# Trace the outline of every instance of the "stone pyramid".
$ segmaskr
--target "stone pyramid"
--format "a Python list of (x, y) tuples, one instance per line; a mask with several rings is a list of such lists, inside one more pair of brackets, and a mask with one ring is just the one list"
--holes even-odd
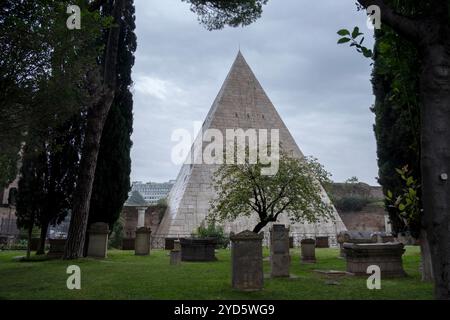
[[(195, 143), (202, 138), (201, 133), (207, 129), (219, 129), (225, 137), (225, 129), (274, 129), (278, 129), (282, 150), (296, 157), (303, 157), (302, 153), (273, 105), (240, 52), (239, 52), (203, 124), (202, 129)], [(212, 177), (218, 166), (216, 165), (199, 164), (184, 163), (168, 197), (168, 209), (155, 235), (162, 237), (182, 237), (191, 235), (203, 222), (208, 213), (210, 202), (216, 195), (212, 185)], [(278, 223), (290, 225), (291, 233), (301, 237), (328, 236), (334, 237), (336, 233), (347, 229), (336, 211), (335, 212), (333, 221), (314, 224), (297, 223), (292, 225), (286, 214), (280, 215)], [(257, 222), (257, 215), (247, 218), (241, 218), (224, 224), (225, 231), (237, 233), (247, 229), (252, 230)], [(324, 190), (322, 196), (325, 201), (330, 201)], [(270, 225), (263, 228), (266, 233), (269, 229)]]

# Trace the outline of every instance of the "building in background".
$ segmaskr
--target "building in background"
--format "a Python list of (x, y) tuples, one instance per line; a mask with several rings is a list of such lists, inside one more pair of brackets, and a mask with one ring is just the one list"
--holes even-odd
[(132, 191), (138, 191), (149, 205), (153, 205), (157, 204), (159, 200), (166, 198), (175, 182), (175, 180), (170, 180), (170, 181), (162, 183), (151, 182), (145, 183), (138, 181), (132, 183)]

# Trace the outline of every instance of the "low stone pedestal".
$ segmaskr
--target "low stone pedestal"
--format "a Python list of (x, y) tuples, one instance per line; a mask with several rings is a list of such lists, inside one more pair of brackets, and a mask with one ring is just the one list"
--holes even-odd
[(315, 251), (316, 245), (316, 241), (313, 239), (303, 239), (301, 242), (301, 262), (304, 263), (310, 264), (311, 263), (316, 263)]
[(405, 251), (403, 243), (386, 243), (382, 244), (376, 243), (364, 244), (344, 243), (344, 247), (347, 264), (347, 271), (356, 275), (367, 276), (367, 268), (372, 265), (376, 265), (380, 267), (382, 277), (404, 277), (406, 274), (403, 268), (402, 260), (402, 256)]
[(51, 258), (60, 258), (63, 256), (66, 242), (66, 239), (49, 239), (49, 244), (50, 246), (47, 256)]
[(231, 244), (232, 270), (232, 285), (233, 289), (245, 291), (255, 291), (262, 290), (264, 282), (263, 264), (262, 241), (264, 237), (262, 233), (257, 234), (247, 230), (238, 234), (230, 236)]
[(136, 230), (135, 247), (135, 255), (141, 255), (141, 256), (150, 254), (151, 240), (151, 229), (146, 227), (141, 227)]
[(329, 237), (327, 236), (319, 236), (321, 237), (316, 237), (316, 248), (329, 248)]
[(214, 238), (186, 238), (184, 239), (180, 239), (181, 247), (181, 257), (182, 261), (192, 261), (196, 262), (211, 261), (216, 261), (215, 253), (216, 239)]
[(91, 225), (89, 229), (89, 237), (88, 254), (87, 252), (88, 257), (103, 258), (107, 258), (107, 253), (108, 237), (109, 231), (108, 224), (102, 222), (98, 222)]
[(170, 265), (179, 265), (181, 262), (181, 248), (180, 241), (178, 240), (174, 240), (173, 244), (173, 248), (170, 253)]
[(290, 275), (289, 269), (290, 269), (289, 241), (289, 230), (283, 225), (274, 225), (270, 231), (270, 239), (271, 247), (270, 245), (271, 255), (270, 261), (271, 263), (271, 277), (289, 277)]

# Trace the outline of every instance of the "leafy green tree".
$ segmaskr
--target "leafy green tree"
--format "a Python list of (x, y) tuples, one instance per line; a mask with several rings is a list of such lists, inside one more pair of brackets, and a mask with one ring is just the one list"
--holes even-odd
[(260, 163), (250, 164), (247, 157), (245, 164), (222, 164), (214, 175), (214, 187), (218, 195), (211, 203), (211, 207), (208, 218), (212, 221), (234, 220), (239, 217), (248, 217), (255, 212), (259, 218), (259, 223), (254, 227), (253, 232), (257, 233), (271, 222), (276, 222), (280, 214), (287, 214), (293, 222), (317, 222), (321, 219), (332, 218), (333, 206), (323, 201), (322, 196), (322, 183), (329, 183), (329, 175), (316, 160), (308, 158), (298, 159), (282, 154), (279, 160), (279, 168), (276, 174), (271, 176), (261, 174), (261, 169), (265, 167)]
[[(28, 143), (24, 149), (24, 160), (19, 181), (17, 213), (19, 225), (35, 225), (40, 227), (40, 243), (37, 253), (44, 254), (45, 242), (49, 225), (59, 224), (68, 215), (72, 202), (72, 196), (76, 181), (82, 135), (82, 121), (77, 117), (58, 128), (50, 130), (45, 144), (34, 147)], [(29, 214), (30, 209), (34, 214)], [(25, 224), (26, 219), (30, 220)]]
[(416, 49), (419, 62), (418, 84), (420, 115), (420, 158), (423, 213), (422, 225), (426, 232), (428, 244), (431, 252), (433, 272), (435, 276), (435, 294), (437, 299), (450, 299), (450, 271), (448, 267), (450, 263), (450, 254), (448, 226), (450, 222), (450, 183), (448, 183), (448, 174), (450, 170), (450, 142), (447, 138), (450, 134), (450, 68), (450, 49), (450, 36), (450, 23), (449, 12), (450, 6), (448, 1), (436, 0), (402, 2), (399, 10), (397, 1), (371, 0), (357, 0), (361, 7), (365, 9), (372, 5), (378, 6), (381, 16), (381, 22), (391, 29), (400, 38), (408, 42)]
[[(75, 259), (83, 255), (87, 227), (89, 215), (89, 209), (102, 134), (109, 111), (114, 100), (117, 87), (117, 73), (118, 54), (121, 26), (119, 22), (123, 17), (125, 5), (130, 0), (114, 0), (112, 15), (113, 24), (109, 31), (108, 38), (105, 48), (104, 60), (102, 64), (87, 74), (91, 84), (92, 99), (87, 118), (87, 125), (77, 185), (74, 195), (74, 201), (67, 243), (65, 248), (64, 259)], [(262, 0), (234, 0), (225, 2), (220, 0), (204, 1), (186, 0), (192, 4), (191, 9), (199, 14), (200, 21), (210, 29), (219, 29), (227, 25), (233, 26), (246, 25), (257, 19), (261, 13), (261, 5), (268, 1)], [(97, 0), (90, 3), (89, 8), (91, 12), (97, 11), (107, 4), (107, 0)]]

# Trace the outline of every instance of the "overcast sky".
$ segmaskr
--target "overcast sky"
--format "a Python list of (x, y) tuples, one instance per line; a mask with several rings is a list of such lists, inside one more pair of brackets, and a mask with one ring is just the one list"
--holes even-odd
[(372, 32), (366, 28), (365, 15), (357, 11), (354, 0), (324, 0), (320, 1), (302, 0), (272, 0), (266, 5), (261, 19), (246, 28), (227, 28), (223, 30), (209, 32), (198, 24), (196, 15), (189, 10), (189, 5), (179, 0), (135, 0), (136, 6), (138, 47), (133, 75), (134, 85), (134, 125), (132, 157), (132, 180), (161, 182), (176, 178), (180, 166), (171, 163), (171, 149), (176, 143), (171, 141), (172, 131), (179, 128), (193, 130), (193, 121), (203, 121), (228, 72), (240, 46), (241, 51), (304, 154), (315, 156), (333, 176), (333, 181), (343, 181), (352, 176), (356, 176), (362, 181), (377, 185), (376, 145), (373, 130), (374, 116), (369, 109), (374, 100), (370, 82), (370, 61), (346, 46), (336, 44), (338, 37), (335, 31), (358, 25), (367, 36), (367, 45), (373, 45)]

